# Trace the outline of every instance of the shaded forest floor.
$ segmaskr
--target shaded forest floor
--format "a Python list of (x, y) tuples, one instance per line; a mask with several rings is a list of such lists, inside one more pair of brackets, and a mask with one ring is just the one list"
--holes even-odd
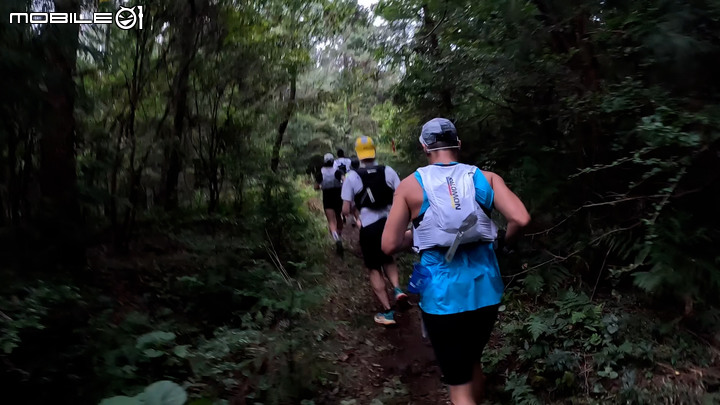
[[(332, 292), (323, 315), (339, 323), (336, 331), (337, 341), (333, 344), (337, 359), (335, 363), (341, 371), (337, 374), (338, 380), (332, 385), (332, 389), (319, 400), (324, 404), (450, 404), (447, 394), (439, 379), (440, 375), (429, 342), (423, 339), (421, 333), (420, 314), (415, 297), (411, 297), (411, 307), (404, 311), (396, 311), (397, 325), (386, 327), (376, 325), (372, 318), (380, 308), (369, 284), (368, 275), (361, 258), (358, 240), (358, 230), (349, 226), (343, 233), (346, 252), (343, 261), (332, 252), (328, 256), (328, 274)], [(407, 271), (407, 265), (399, 264), (404, 267), (400, 272)]]
[[(134, 395), (156, 380), (171, 380), (183, 386), (191, 397), (187, 405), (299, 404), (304, 405), (399, 405), (450, 404), (430, 344), (422, 338), (417, 297), (411, 296), (411, 308), (397, 313), (398, 326), (378, 327), (371, 318), (379, 309), (359, 253), (358, 230), (348, 225), (344, 233), (346, 249), (344, 260), (336, 256), (326, 231), (320, 203), (312, 192), (302, 188), (304, 232), (287, 246), (276, 246), (281, 264), (273, 264), (264, 229), (245, 228), (251, 219), (203, 218), (145, 228), (125, 256), (113, 255), (101, 245), (91, 249), (89, 271), (81, 281), (48, 279), (20, 283), (18, 289), (8, 285), (0, 301), (6, 321), (2, 344), (9, 354), (5, 356), (2, 374), (9, 386), (8, 398), (23, 398), (16, 403), (52, 403), (56, 397), (71, 399), (76, 403), (96, 403), (101, 396)], [(720, 404), (720, 352), (717, 348), (718, 311), (690, 319), (674, 318), (672, 308), (659, 306), (635, 293), (601, 289), (593, 299), (584, 294), (575, 279), (550, 281), (546, 276), (544, 285), (533, 293), (527, 279), (508, 282), (499, 318), (483, 359), (487, 379), (486, 396), (488, 403), (656, 404)], [(400, 255), (401, 285), (406, 286), (413, 257)], [(303, 287), (295, 290), (285, 273), (292, 275)]]

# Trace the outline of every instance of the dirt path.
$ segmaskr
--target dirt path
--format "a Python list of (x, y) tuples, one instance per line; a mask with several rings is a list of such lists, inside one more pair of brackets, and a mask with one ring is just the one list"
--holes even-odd
[[(440, 372), (435, 363), (433, 352), (428, 342), (421, 337), (420, 315), (416, 296), (410, 296), (411, 307), (404, 312), (396, 311), (397, 326), (385, 327), (374, 324), (372, 317), (380, 308), (369, 284), (367, 272), (362, 262), (358, 241), (358, 229), (348, 226), (343, 235), (346, 248), (344, 261), (331, 252), (328, 257), (330, 280), (333, 292), (328, 304), (326, 316), (339, 323), (334, 351), (337, 355), (338, 374), (334, 388), (317, 403), (328, 404), (363, 405), (398, 404), (450, 404), (446, 390), (440, 381)], [(409, 274), (410, 264), (401, 259), (399, 263), (401, 274), (401, 285)]]

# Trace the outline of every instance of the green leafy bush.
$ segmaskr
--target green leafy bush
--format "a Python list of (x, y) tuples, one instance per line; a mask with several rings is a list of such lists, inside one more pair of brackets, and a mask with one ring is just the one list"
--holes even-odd
[[(527, 294), (517, 287), (512, 287), (506, 294), (504, 301), (505, 309), (501, 314), (497, 329), (499, 341), (486, 349), (483, 358), (484, 372), (491, 374), (503, 373), (505, 380), (504, 390), (513, 402), (534, 403), (560, 403), (567, 397), (612, 400), (630, 395), (649, 403), (661, 398), (660, 394), (649, 391), (648, 383), (656, 372), (657, 363), (666, 363), (676, 367), (687, 365), (705, 366), (712, 356), (703, 341), (688, 333), (678, 330), (677, 324), (651, 320), (645, 312), (627, 312), (634, 304), (623, 302), (621, 306), (593, 303), (585, 293), (562, 289), (557, 296), (544, 296), (537, 306), (529, 305), (529, 298), (534, 297), (534, 292)], [(702, 396), (691, 387), (679, 384), (673, 387), (673, 394), (698, 399)], [(618, 384), (624, 384), (624, 388), (618, 390)]]
[(188, 398), (187, 394), (183, 388), (174, 382), (168, 381), (158, 381), (145, 388), (144, 391), (133, 397), (121, 396), (116, 396), (102, 400), (99, 405), (184, 405)]

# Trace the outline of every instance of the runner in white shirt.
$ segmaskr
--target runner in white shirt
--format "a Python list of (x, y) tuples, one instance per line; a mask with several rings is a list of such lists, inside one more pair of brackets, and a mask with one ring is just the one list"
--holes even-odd
[(381, 272), (383, 269), (385, 274), (393, 285), (396, 303), (407, 303), (407, 296), (402, 290), (399, 285), (398, 267), (393, 257), (383, 253), (381, 247), (381, 240), (386, 220), (392, 204), (394, 191), (400, 183), (398, 175), (392, 168), (376, 164), (375, 159), (376, 154), (374, 145), (371, 138), (363, 136), (356, 140), (356, 152), (360, 161), (360, 167), (348, 173), (343, 184), (341, 195), (343, 200), (343, 212), (346, 216), (351, 214), (351, 207), (353, 200), (360, 213), (360, 244), (364, 262), (370, 273), (370, 282), (375, 293), (383, 307), (383, 311), (375, 315), (374, 319), (377, 324), (390, 325), (395, 324), (393, 308), (390, 303), (386, 288), (386, 282)]
[(342, 149), (337, 149), (337, 157), (334, 162), (334, 168), (342, 170), (344, 174), (351, 170), (351, 163), (352, 165), (351, 159), (345, 157), (344, 150)]
[(322, 189), (322, 194), (323, 206), (328, 223), (328, 227), (332, 237), (335, 242), (337, 254), (343, 257), (344, 248), (342, 242), (341, 235), (343, 227), (343, 222), (341, 218), (342, 203), (341, 194), (342, 183), (334, 166), (334, 156), (330, 153), (324, 154), (324, 163), (322, 168), (316, 179), (316, 189)]
[[(337, 151), (337, 157), (334, 161), (333, 168), (340, 171), (340, 176), (339, 180), (342, 182), (344, 179), (347, 172), (351, 170), (351, 164), (352, 164), (351, 160), (345, 157), (343, 149), (339, 148)], [(346, 215), (342, 214), (341, 219), (343, 224), (346, 223)]]

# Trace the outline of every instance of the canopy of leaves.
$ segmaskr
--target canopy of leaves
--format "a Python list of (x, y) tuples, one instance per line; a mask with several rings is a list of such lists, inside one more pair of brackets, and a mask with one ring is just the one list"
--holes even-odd
[(712, 207), (720, 202), (719, 172), (720, 123), (718, 119), (720, 82), (711, 62), (720, 58), (720, 42), (717, 34), (720, 12), (715, 2), (676, 2), (663, 0), (646, 2), (584, 2), (556, 0), (512, 1), (437, 1), (389, 0), (378, 3), (377, 10), (396, 31), (384, 46), (406, 73), (393, 91), (394, 107), (384, 121), (383, 132), (397, 136), (406, 160), (422, 164), (416, 139), (422, 122), (439, 115), (455, 121), (463, 144), (463, 159), (500, 174), (527, 204), (534, 218), (532, 260), (536, 263), (562, 263), (590, 281), (612, 274), (621, 278), (630, 273), (637, 286), (649, 292), (670, 294), (716, 305), (720, 258), (713, 246), (719, 239), (720, 217)]

